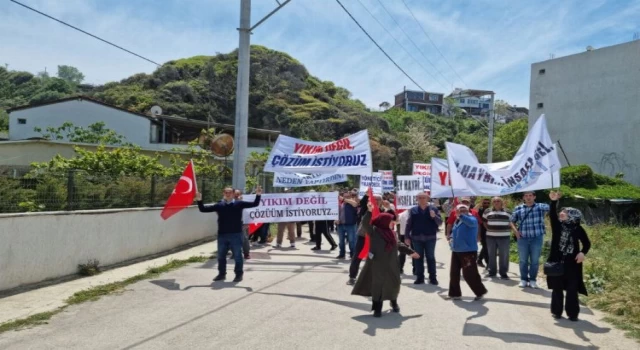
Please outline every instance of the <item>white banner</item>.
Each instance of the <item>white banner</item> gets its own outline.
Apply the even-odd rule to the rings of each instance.
[[[288,136],[280,135],[273,148],[265,165],[264,171],[278,173],[304,173],[308,174],[329,173],[353,174],[358,175],[372,173],[372,164],[370,144],[367,130],[363,130],[346,138],[332,142],[315,142],[292,138]]]
[[[423,183],[423,176],[397,176],[397,184],[398,188],[396,196],[397,202],[397,209],[409,209],[417,205],[417,195],[424,192]]]
[[[263,194],[261,198],[261,203],[257,208],[243,209],[243,224],[258,223],[268,223],[329,220],[337,220],[339,215],[338,198],[340,193],[336,192],[306,192],[300,193]],[[255,195],[243,195],[243,200],[251,202],[255,199]]]
[[[554,172],[559,171],[561,166],[557,153],[556,145],[552,142],[547,130],[545,117],[543,114],[530,130],[524,142],[515,156],[508,168],[497,170],[490,169],[487,165],[479,163],[473,151],[466,146],[452,143],[446,142],[448,162],[451,168],[451,182],[455,196],[458,196],[458,190],[469,190],[477,195],[500,195],[551,188],[560,186],[559,178],[555,179]]]
[[[418,175],[423,177],[424,185],[424,189],[426,190],[430,190],[431,180],[432,168],[431,164],[419,163],[413,163],[413,175]]]
[[[382,186],[382,175],[380,172],[376,172],[369,175],[360,175],[360,181],[359,196],[362,197],[367,193],[369,187],[372,187],[372,193],[380,195],[383,193]]]
[[[432,174],[430,186],[430,192],[431,198],[448,198],[452,197],[451,179],[449,175],[447,159],[432,158],[431,168]],[[498,170],[507,168],[511,165],[511,161],[496,163],[482,164],[492,170]],[[456,189],[456,197],[475,196],[478,194],[472,192],[469,188],[464,189]]]
[[[381,173],[382,179],[382,190],[384,193],[394,191],[395,187],[394,180],[393,171],[389,170],[379,170],[380,175]]]
[[[299,187],[314,186],[334,184],[348,181],[347,175],[343,174],[311,174],[289,173],[274,173],[273,186],[276,187]]]

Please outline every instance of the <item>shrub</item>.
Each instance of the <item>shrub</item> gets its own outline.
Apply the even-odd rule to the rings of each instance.
[[[96,275],[100,273],[99,261],[95,259],[89,259],[86,264],[79,264],[78,267],[78,273],[82,276],[91,276]]]
[[[561,183],[567,187],[576,188],[580,188],[593,189],[597,188],[596,180],[592,169],[587,165],[579,165],[575,166],[569,166],[561,169]]]

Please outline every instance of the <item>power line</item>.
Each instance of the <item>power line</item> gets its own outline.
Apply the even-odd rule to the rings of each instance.
[[[465,86],[468,87],[466,83],[449,62],[445,57],[437,46],[428,34],[420,22],[418,21],[413,12],[406,3],[405,0],[401,0],[415,21],[420,27],[425,35],[443,59],[456,75]]]
[[[90,36],[101,41],[117,48],[145,60],[158,66],[162,65],[158,63],[140,55],[99,37],[74,26],[63,21],[55,18],[49,15],[30,7],[26,5],[14,0],[9,0],[12,2],[28,9],[39,14],[51,19],[71,28]]]
[[[371,11],[359,0],[358,1],[360,4],[369,14],[395,41],[421,68],[434,79],[437,83],[446,88],[439,80],[420,63],[405,47],[405,46],[401,44],[397,38],[371,13]]]
[[[418,46],[415,42],[391,14],[383,3],[382,1],[378,0],[378,2],[382,7],[387,14],[400,29],[403,33],[421,54],[427,61],[436,71],[438,73],[443,77],[446,83],[453,85],[449,80],[437,67],[427,56]]]
[[[423,88],[396,63],[386,52],[371,36],[360,24],[353,16],[344,6],[340,1],[341,0],[336,0],[337,2],[342,8],[357,25],[367,36],[381,51],[398,69],[418,87],[423,91],[427,91]]]

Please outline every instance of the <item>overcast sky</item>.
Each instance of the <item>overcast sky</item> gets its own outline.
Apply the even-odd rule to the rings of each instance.
[[[431,39],[427,37],[401,0],[340,0],[371,35],[424,90],[448,93],[455,87],[492,90],[509,103],[528,107],[530,64],[535,62],[584,51],[586,46],[603,47],[632,40],[634,32],[640,32],[640,0],[605,1],[551,1],[490,0],[460,1],[404,0]],[[179,58],[228,52],[238,47],[239,0],[17,0],[104,38],[160,63]],[[294,0],[254,31],[251,42],[286,52],[304,64],[313,75],[349,89],[355,97],[374,108],[383,101],[393,102],[393,96],[405,87],[419,89],[395,67],[365,35],[334,0]],[[139,72],[151,73],[156,66],[62,25],[6,0],[0,0],[0,63],[8,64],[10,69],[38,72],[46,69],[54,74],[58,64],[77,66],[85,75],[87,83],[99,84],[122,79]],[[275,0],[253,0],[252,23],[256,22],[277,5]]]

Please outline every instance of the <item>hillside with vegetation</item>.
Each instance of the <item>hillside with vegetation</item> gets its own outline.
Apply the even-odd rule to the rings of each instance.
[[[249,126],[274,130],[296,137],[321,141],[333,140],[366,128],[371,135],[375,167],[382,169],[392,169],[399,173],[409,173],[412,160],[427,161],[434,155],[441,154],[446,140],[462,143],[472,147],[483,161],[487,155],[487,124],[468,118],[461,113],[452,117],[435,116],[427,113],[404,112],[400,110],[372,111],[345,89],[311,75],[304,65],[285,53],[254,45],[251,51],[250,102]],[[167,62],[151,74],[140,73],[119,81],[97,86],[82,84],[84,75],[73,67],[59,65],[57,78],[44,72],[33,74],[0,67],[0,129],[7,129],[6,109],[16,106],[46,102],[73,95],[84,94],[105,102],[140,113],[147,113],[151,106],[160,105],[165,114],[203,120],[210,116],[216,122],[230,124],[234,123],[237,64],[237,50],[229,53],[212,56],[198,56]],[[526,119],[504,125],[497,125],[494,157],[495,161],[507,160],[515,153],[527,131]]]

